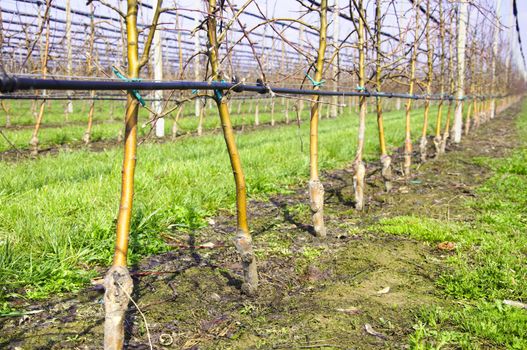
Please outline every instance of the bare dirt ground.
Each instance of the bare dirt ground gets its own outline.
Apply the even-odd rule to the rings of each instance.
[[[146,317],[153,347],[161,349],[406,349],[416,314],[422,307],[446,303],[435,283],[441,272],[448,268],[444,261],[450,253],[425,243],[375,232],[374,225],[381,218],[425,212],[431,218],[471,220],[471,211],[464,206],[465,199],[474,197],[474,189],[491,175],[490,169],[472,162],[473,157],[502,157],[515,147],[514,120],[519,110],[515,105],[498,117],[463,139],[461,146],[451,147],[445,156],[419,166],[410,179],[397,178],[391,193],[384,193],[378,165],[368,165],[368,206],[362,214],[353,209],[352,173],[346,169],[325,173],[327,240],[322,241],[312,236],[305,188],[292,188],[291,193],[272,196],[267,200],[250,201],[251,223],[260,271],[261,287],[255,298],[240,294],[241,266],[229,239],[234,235],[235,217],[227,211],[209,220],[209,226],[192,234],[164,233],[166,239],[175,249],[165,254],[148,258],[133,268],[135,287],[133,297]],[[0,349],[100,349],[102,344],[103,292],[98,284],[82,291],[52,298],[43,302],[21,304],[21,308],[35,312],[21,317],[0,319]],[[127,322],[127,349],[149,349],[147,329],[139,310],[131,304]]]

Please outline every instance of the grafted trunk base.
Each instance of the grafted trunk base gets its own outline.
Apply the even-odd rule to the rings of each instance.
[[[365,178],[366,169],[363,161],[356,161],[354,165],[354,171],[355,173],[353,179],[354,190],[355,200],[355,209],[360,210],[364,210],[364,200]]]
[[[171,136],[172,140],[175,140],[177,137],[178,127],[177,122],[174,122],[173,127],[172,125]]]
[[[475,115],[474,114],[473,128],[477,129],[478,127],[479,129],[480,124],[480,120],[481,118],[479,114]]]
[[[387,155],[381,155],[380,160],[382,165],[381,174],[383,178],[386,192],[390,192],[392,188],[392,184],[391,182],[392,178],[391,157]]]
[[[441,154],[441,146],[442,140],[441,136],[435,136],[433,142],[434,142],[435,150],[435,158],[438,158]]]
[[[259,126],[260,122],[259,121],[259,106],[257,103],[255,109],[254,124],[255,126]]]
[[[234,244],[236,249],[240,256],[242,264],[244,279],[242,286],[242,292],[247,295],[254,295],[258,287],[259,280],[258,279],[256,258],[253,250],[252,243],[252,239],[250,235],[242,230],[238,230],[238,232],[234,240]]]
[[[426,162],[427,158],[427,146],[428,142],[426,136],[423,136],[422,138],[421,136],[419,148],[420,150],[420,159],[422,163]]]
[[[448,142],[449,136],[449,132],[445,132],[442,138],[440,146],[440,154],[445,154],[446,150],[447,140]]]
[[[33,135],[29,143],[31,149],[30,153],[33,157],[34,156],[38,155],[38,151],[39,141],[38,137],[34,136]]]
[[[411,156],[412,158],[411,152],[405,152],[404,154],[403,173],[405,177],[409,177],[411,174]]]
[[[467,118],[465,122],[464,133],[465,137],[466,136],[469,134],[471,126],[471,122],[470,118]]]
[[[125,314],[128,308],[129,298],[133,289],[133,282],[127,268],[122,266],[113,266],[108,271],[104,280],[105,293],[104,298],[105,313],[104,332],[104,350],[122,350],[124,343],[124,326]]]
[[[182,110],[181,105],[177,110],[174,122],[172,128],[171,133],[172,131],[172,140],[175,140],[177,137],[178,127],[178,123]],[[202,114],[201,110],[205,107],[201,108],[200,109],[200,115]]]
[[[86,144],[84,145],[88,145],[89,144],[91,139],[91,133],[86,131],[83,136],[82,139],[82,141]]]
[[[496,115],[496,104],[495,100],[492,100],[491,103],[489,115],[489,120],[492,119],[494,119]]]
[[[408,131],[405,140],[404,149],[403,160],[404,158],[403,167],[403,173],[404,177],[408,178],[411,174],[412,153],[413,147],[412,148],[412,143],[409,132]]]
[[[326,228],[324,222],[323,210],[324,206],[324,188],[322,183],[318,180],[310,180],[308,184],[309,188],[310,205],[312,216],[312,221],[314,228],[315,235],[318,237],[326,237]]]

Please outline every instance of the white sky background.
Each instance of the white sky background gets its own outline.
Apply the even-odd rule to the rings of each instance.
[[[298,18],[300,5],[294,0],[256,0],[262,10],[268,11],[268,17],[285,17]],[[163,42],[166,47],[163,51],[165,60],[169,66],[177,66],[177,34],[173,31],[166,31]],[[35,14],[38,13],[38,6],[14,0],[0,0],[2,9],[13,10]],[[527,0],[518,0],[520,26],[524,49],[527,55]],[[102,57],[107,50],[114,50],[113,58],[120,56],[117,38],[112,42],[101,42],[97,44],[101,51],[100,58],[101,65],[108,66],[116,62],[106,62]],[[65,60],[64,43],[58,35],[53,39],[52,56],[56,61]],[[399,13],[399,20],[403,26],[407,25],[406,21],[414,17],[414,13],[404,16],[404,12],[411,8],[409,0],[397,0],[397,6]],[[502,0],[502,20],[505,25],[512,26],[512,0]],[[178,7],[185,9],[205,10],[205,1],[187,0],[177,0]],[[89,27],[73,26],[81,32],[73,36],[78,39],[78,45],[85,45],[89,31]],[[352,23],[340,18],[340,39],[344,38],[352,29]],[[38,24],[38,20],[27,17],[20,17],[4,13],[3,20],[30,22]],[[86,0],[70,0],[73,9],[89,12],[91,7],[85,5]],[[164,28],[175,28],[175,17],[164,13],[161,18]],[[96,14],[117,17],[115,13],[100,4],[95,3]],[[152,14],[152,10],[141,8],[139,23],[148,24]],[[316,37],[307,34],[304,39],[307,46],[313,46],[309,51],[314,55],[314,49],[318,43]],[[288,30],[283,34],[292,42],[298,42],[298,31]],[[251,52],[247,46],[243,48],[245,62],[256,64]],[[397,33],[388,27],[395,25],[395,17],[392,15],[387,17],[384,24],[390,33]],[[86,60],[85,53],[80,47],[75,55],[81,67]],[[196,25],[193,21],[186,19],[181,19],[181,27],[192,30]],[[261,20],[259,20],[245,15],[242,20],[250,28]],[[65,20],[64,11],[52,10],[50,17]],[[313,25],[318,26],[318,19],[316,15],[305,16],[306,21]],[[368,0],[368,15],[373,21],[373,12],[374,0]],[[476,0],[477,3],[481,3],[488,7],[494,6],[496,0]],[[20,27],[13,24],[4,23],[4,28],[13,31],[20,31]],[[119,26],[115,23],[101,23],[100,27],[107,27],[119,30]],[[182,13],[195,17],[203,18],[203,14],[197,12],[183,11]],[[73,15],[73,21],[81,21],[88,24],[89,18]],[[66,0],[54,0],[53,4],[66,7]],[[273,45],[279,53],[282,46],[278,39]],[[514,61],[520,60],[519,51],[515,45]],[[52,28],[64,28],[64,23],[52,23]],[[512,39],[516,46],[517,40],[515,28],[511,27],[513,34]],[[339,0],[341,9],[348,5],[349,1],[345,0]],[[259,13],[253,4],[247,8],[251,13]],[[193,46],[189,42],[186,56],[192,54]],[[246,0],[231,0],[234,4],[241,6]],[[252,40],[257,44],[262,44],[262,39],[254,36]],[[174,0],[164,0],[165,7],[173,4]],[[157,0],[142,0],[148,4],[154,5]],[[273,40],[267,39],[264,45],[271,46]],[[127,2],[121,0],[121,5],[124,11]],[[192,41],[187,35],[183,35],[183,40]],[[267,28],[267,34],[274,34],[271,28]],[[260,27],[258,33],[264,33],[264,27]],[[119,33],[108,33],[116,38]],[[328,35],[332,35],[332,26],[330,26]],[[349,9],[344,9],[343,13],[349,14]],[[330,23],[332,19],[332,14],[328,13]],[[16,35],[23,38],[23,32]],[[119,0],[113,0],[112,3],[117,4]],[[288,46],[287,51],[294,51]],[[407,40],[413,37],[409,34]],[[353,53],[348,48],[347,53]],[[329,0],[330,6],[334,2]],[[356,39],[352,38],[352,44]]]

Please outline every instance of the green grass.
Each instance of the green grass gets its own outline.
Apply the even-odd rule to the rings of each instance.
[[[451,307],[443,308],[432,307],[425,310],[419,315],[411,343],[413,349],[431,349],[454,348],[471,349],[494,348],[527,349],[527,311],[502,304],[504,299],[527,302],[527,267],[525,263],[527,252],[527,210],[527,149],[524,145],[511,156],[503,159],[476,159],[475,161],[490,166],[494,174],[477,192],[477,198],[467,204],[477,213],[473,222],[447,222],[419,217],[397,217],[384,220],[375,227],[392,234],[402,234],[430,242],[454,241],[458,247],[454,255],[448,258],[449,269],[441,276],[437,282]],[[527,136],[527,103],[524,107],[517,124],[521,140]]]
[[[82,150],[13,163],[3,162],[0,168],[0,253],[0,301],[16,294],[31,298],[44,297],[50,293],[72,290],[82,286],[94,273],[94,267],[109,264],[112,256],[116,214],[118,209],[122,155],[121,147],[95,153]],[[235,195],[232,176],[223,138],[220,134],[182,139],[172,143],[140,145],[138,155],[130,251],[131,264],[147,254],[163,252],[168,249],[160,237],[160,233],[168,232],[176,236],[178,232],[193,230],[206,224],[205,218],[214,214],[221,208],[233,209]],[[291,185],[303,184],[308,176],[308,123],[303,123],[299,129],[296,125],[282,126],[237,135],[237,140],[247,180],[249,196],[255,198],[286,190]],[[357,116],[348,113],[336,119],[323,119],[320,126],[320,166],[322,170],[341,167],[353,159],[356,144]],[[385,120],[387,141],[391,148],[400,146],[403,140],[404,111],[386,113]],[[370,115],[367,134],[366,159],[378,159],[376,119]],[[421,127],[422,113],[416,110],[414,118],[416,129]]]
[[[42,127],[39,132],[40,148],[57,146],[81,141],[86,128],[89,103],[82,101],[76,101],[74,111],[67,119],[64,114],[65,104],[58,101],[53,101],[46,105]],[[125,128],[121,117],[124,110],[123,102],[109,101],[96,101],[93,120],[94,124],[91,137],[92,141],[107,140],[115,140],[119,132]],[[9,107],[11,118],[11,127],[2,129],[5,136],[19,149],[28,149],[31,136],[33,131],[34,119],[31,109],[31,102],[26,101],[12,102]],[[233,101],[232,112],[233,125],[254,125],[254,102],[242,103],[238,114],[238,101]],[[199,119],[195,117],[192,104],[186,104],[183,112],[178,122],[178,134],[196,131]],[[215,106],[207,106],[203,126],[203,130],[219,129],[221,125],[216,115]],[[140,109],[139,120],[139,136],[143,137],[150,133],[150,125],[146,124],[150,115],[146,109]],[[259,119],[261,124],[271,123],[271,117],[269,101],[262,101],[260,105]],[[285,118],[281,101],[277,101],[275,108],[275,122],[283,122]],[[165,134],[170,135],[175,120],[175,112],[165,117]],[[0,152],[8,150],[12,147],[4,138],[0,138]],[[307,107],[302,115],[302,120],[307,120],[308,116]],[[292,110],[289,117],[292,121],[295,116]],[[5,114],[2,109],[0,114]],[[252,109],[248,106],[252,103]]]
[[[42,127],[39,132],[40,149],[74,143],[80,143],[85,132],[89,107],[89,103],[84,101],[74,101],[74,112],[66,118],[64,111],[66,103],[59,101],[50,101],[46,106]],[[34,119],[31,105],[31,101],[16,101],[6,102],[11,116],[11,127],[5,129],[4,111],[0,109],[0,129],[10,142],[10,143],[0,136],[0,152],[11,149],[11,142],[18,149],[29,149],[29,141],[32,135]],[[91,137],[92,141],[107,140],[116,140],[120,130],[124,131],[124,124],[122,120],[122,114],[124,110],[124,101],[96,101],[93,119],[94,124]],[[256,100],[243,101],[233,100],[231,108],[233,126],[251,126],[255,125],[254,114]],[[178,134],[184,134],[188,132],[195,132],[198,126],[198,118],[194,117],[193,105],[185,103],[183,112],[178,122]],[[215,107],[207,105],[203,125],[203,131],[217,129],[221,127]],[[267,124],[271,123],[270,99],[259,101],[259,118],[260,124]],[[150,133],[150,125],[145,124],[150,116],[146,109],[140,109],[139,120],[139,136],[144,137]],[[285,102],[279,97],[275,102],[275,111],[274,118],[277,123],[285,122]],[[165,117],[165,135],[171,135],[172,127],[175,121],[175,112]],[[305,122],[309,117],[309,110],[307,102],[300,118]],[[295,122],[296,116],[292,108],[295,101],[291,101],[289,116],[291,123]],[[392,100],[386,104],[387,110],[394,105]],[[324,105],[322,115],[326,115],[327,105]],[[349,113],[349,107],[345,108]]]

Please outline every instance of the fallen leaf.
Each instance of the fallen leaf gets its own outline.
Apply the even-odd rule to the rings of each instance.
[[[371,335],[382,339],[387,339],[387,336],[379,332],[375,331],[371,325],[367,323],[364,327],[366,332]]]
[[[376,292],[379,296],[380,295],[386,294],[390,292],[390,287],[388,286]]]
[[[438,250],[439,249],[442,250],[451,251],[455,249],[456,247],[455,243],[453,242],[442,242],[437,245]]]

